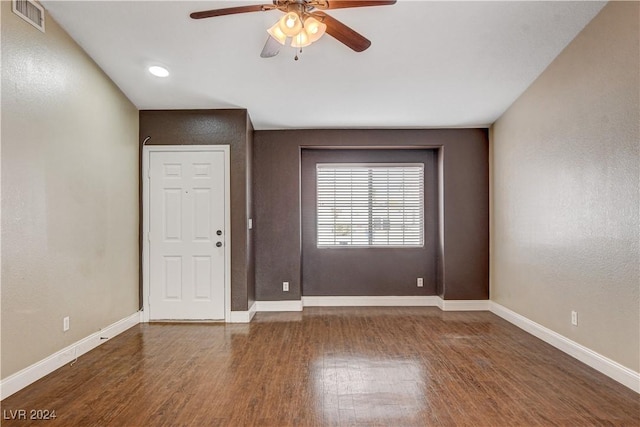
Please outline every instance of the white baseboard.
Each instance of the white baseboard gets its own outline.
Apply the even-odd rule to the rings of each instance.
[[[355,307],[369,306],[376,307],[391,306],[406,307],[410,306],[429,307],[438,307],[444,311],[490,311],[489,300],[444,300],[437,296],[303,296],[301,300],[267,301],[256,301],[256,309],[258,312],[269,311],[302,311],[303,307]]]
[[[249,309],[249,321],[251,321],[255,315],[257,311],[257,305],[255,300]]]
[[[142,318],[142,312],[137,312],[110,325],[74,343],[38,362],[11,375],[0,382],[0,400],[4,399],[61,367],[123,332],[141,322]]]
[[[529,333],[604,374],[640,394],[640,373],[634,371],[590,349],[511,310],[495,302],[491,302],[490,307],[490,311],[500,317]]]
[[[256,311],[257,304],[255,301],[250,308],[246,311],[231,311],[230,314],[231,315],[228,323],[249,323],[255,315]]]
[[[490,311],[490,300],[444,300],[438,297],[438,306],[441,310],[446,311]]]
[[[302,311],[303,304],[301,300],[282,300],[278,301],[256,301],[256,310],[259,312],[282,311]]]
[[[305,307],[321,307],[376,306],[432,306],[436,307],[440,298],[436,296],[302,296],[302,305]]]

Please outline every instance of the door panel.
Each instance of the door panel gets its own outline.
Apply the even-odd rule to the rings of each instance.
[[[225,226],[225,154],[221,151],[189,152],[169,152],[149,152],[149,257],[150,261],[149,282],[149,319],[154,320],[203,320],[224,319],[225,303],[225,246],[227,242]]]

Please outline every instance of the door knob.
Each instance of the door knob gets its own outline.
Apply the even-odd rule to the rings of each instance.
[[[217,230],[216,233],[218,236],[222,235],[222,231],[221,230]]]
[[[222,245],[222,242],[217,242],[216,245],[216,247],[222,247],[223,243]]]

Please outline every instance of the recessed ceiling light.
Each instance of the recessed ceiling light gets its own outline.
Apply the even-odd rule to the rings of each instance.
[[[155,76],[160,77],[165,77],[169,76],[169,72],[166,68],[159,66],[150,66],[148,69],[149,72]]]

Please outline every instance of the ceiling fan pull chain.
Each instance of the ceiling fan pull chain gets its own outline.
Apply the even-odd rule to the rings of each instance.
[[[298,54],[297,52],[294,58],[295,61],[298,61],[299,59]],[[302,47],[301,46],[299,52],[301,55],[302,51]]]

